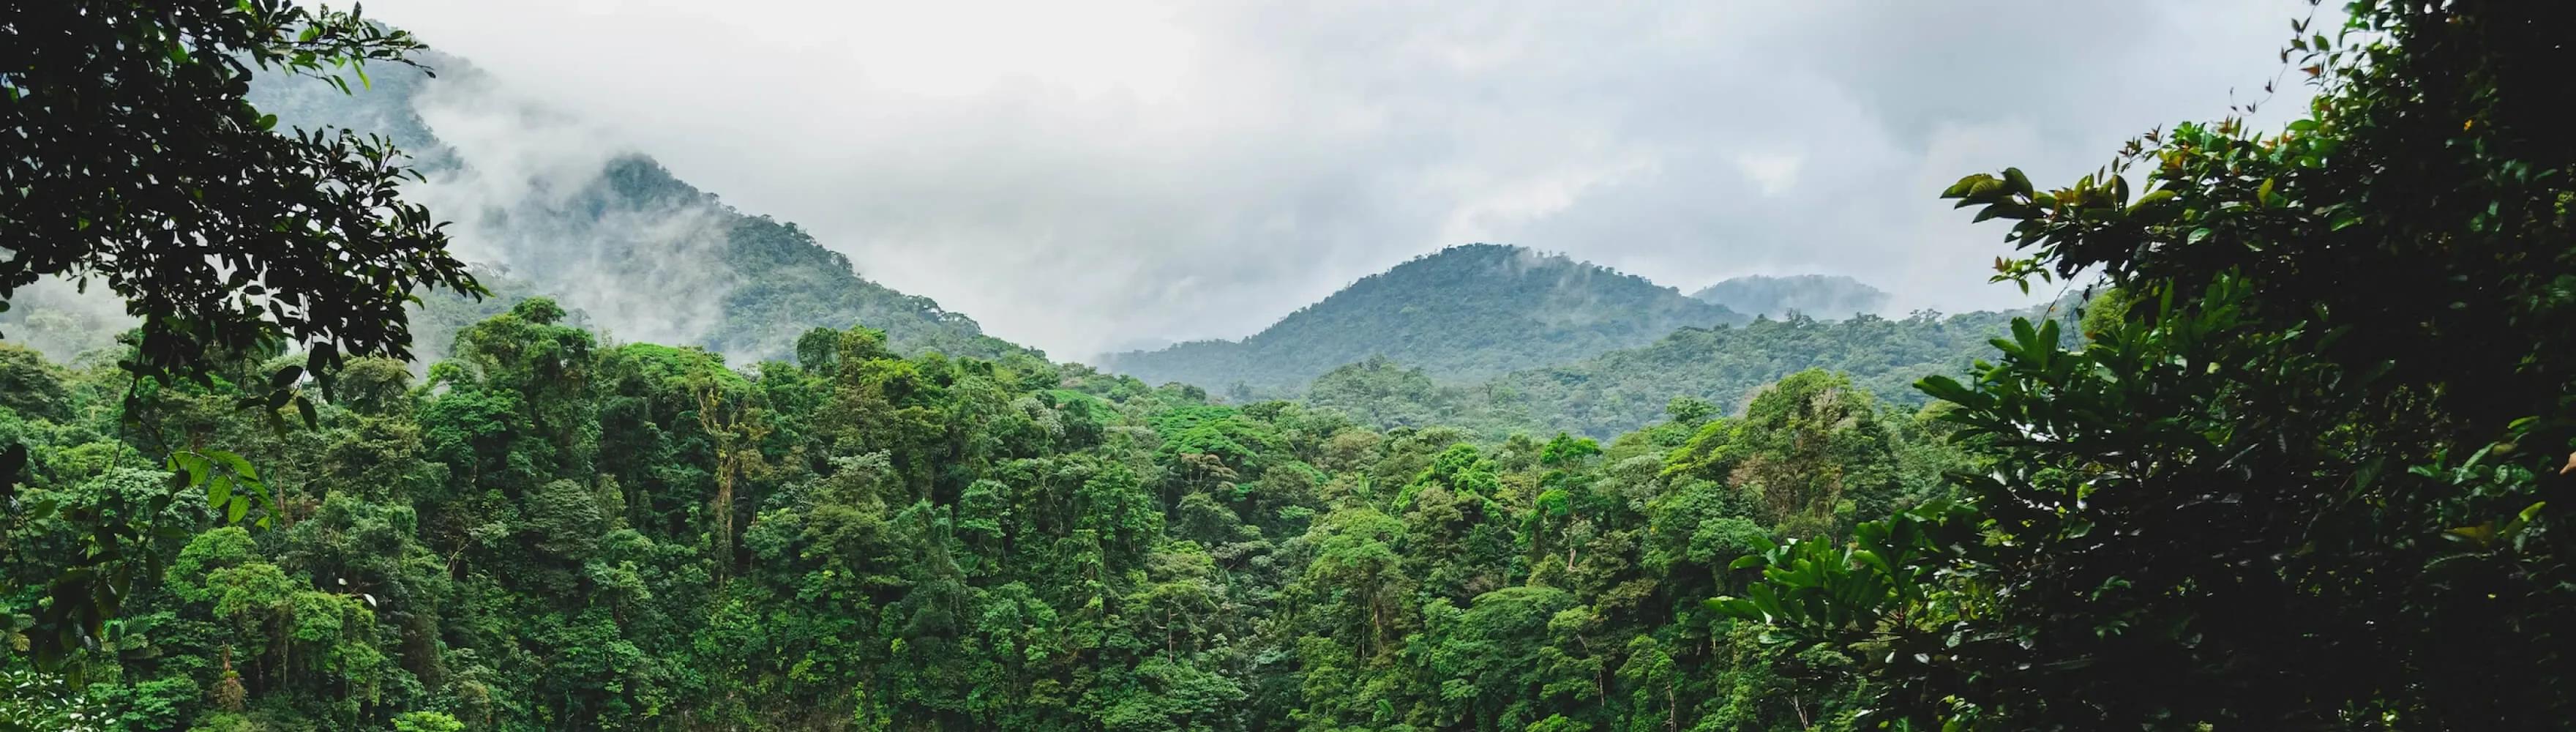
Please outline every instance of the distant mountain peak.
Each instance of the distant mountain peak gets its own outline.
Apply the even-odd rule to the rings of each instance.
[[[1380,355],[1445,381],[1485,378],[1510,371],[1575,360],[1604,351],[1648,344],[1678,328],[1740,323],[1747,318],[1721,306],[1684,297],[1678,290],[1600,265],[1515,245],[1477,243],[1447,247],[1362,278],[1325,299],[1300,309],[1257,334],[1238,341],[1203,341],[1106,356],[1104,366],[1155,383],[1178,381],[1229,392],[1238,382],[1265,394],[1295,393],[1334,367]]]
[[[683,181],[652,157],[598,135],[593,126],[523,97],[462,59],[432,52],[421,59],[443,72],[435,78],[409,68],[391,69],[355,95],[266,75],[252,85],[254,101],[294,126],[335,126],[385,135],[415,154],[424,180],[403,193],[451,222],[452,248],[461,257],[505,274],[513,295],[547,295],[588,316],[590,325],[620,339],[702,346],[747,360],[789,358],[796,339],[810,327],[883,329],[896,349],[989,357],[1036,352],[987,336],[973,320],[923,297],[906,294],[862,277],[847,257],[822,245],[804,228],[735,208]],[[432,313],[421,353],[437,356],[456,318],[477,317],[506,302]]]
[[[1784,276],[1748,275],[1725,280],[1692,294],[1695,299],[1724,306],[1742,313],[1779,318],[1794,312],[1821,319],[1839,319],[1862,313],[1876,313],[1885,307],[1891,295],[1848,276],[1807,274]]]

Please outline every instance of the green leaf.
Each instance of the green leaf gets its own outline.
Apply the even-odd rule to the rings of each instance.
[[[244,478],[256,480],[258,476],[257,470],[248,460],[232,452],[216,450],[210,450],[203,453],[210,458],[219,462],[235,474]]]
[[[204,457],[195,453],[181,452],[173,454],[169,459],[170,469],[173,473],[186,475],[185,485],[197,486],[204,485],[211,466]]]
[[[2015,318],[2011,325],[2013,339],[2018,347],[2013,351],[2026,358],[2035,358],[2038,351],[2042,346],[2039,332],[2027,318]]]
[[[2009,188],[2009,192],[2017,193],[2025,196],[2030,195],[2034,192],[2034,186],[2024,173],[2017,168],[2007,167],[2003,172],[2004,179]]]
[[[1876,552],[1866,549],[1861,549],[1851,552],[1852,558],[1858,562],[1875,569],[1884,574],[1893,575],[1895,571],[1890,562]]]
[[[1978,395],[1949,376],[1936,374],[1924,378],[1914,383],[1917,389],[1936,399],[1964,405],[1974,403]]]
[[[1778,600],[1770,585],[1766,584],[1755,584],[1748,589],[1750,603],[1759,610],[1767,620],[1794,620]]]
[[[305,372],[304,366],[288,365],[271,376],[270,383],[270,389],[275,390],[287,389],[297,381]]]
[[[2129,208],[2133,211],[2145,208],[2172,200],[2178,195],[2170,189],[2160,189],[2151,192],[2140,198]]]
[[[1961,178],[1955,183],[1943,191],[1941,198],[1960,198],[1968,195],[1982,183],[1994,181],[1993,176],[1985,174],[1970,174]]]

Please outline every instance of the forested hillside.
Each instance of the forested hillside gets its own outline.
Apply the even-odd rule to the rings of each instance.
[[[1546,434],[1563,431],[1605,439],[1662,420],[1676,398],[1706,402],[1728,415],[1739,411],[1760,387],[1805,369],[1821,368],[1846,374],[1860,386],[1904,408],[1922,407],[1927,398],[1909,385],[1926,376],[1967,374],[1972,362],[1991,353],[1991,340],[2006,335],[2014,317],[2073,317],[2078,301],[2070,300],[2054,308],[2015,313],[1983,312],[1944,316],[1924,312],[1898,321],[1866,315],[1830,322],[1801,317],[1710,328],[1683,328],[1647,346],[1607,352],[1563,365],[1517,371],[1473,384],[1444,384],[1420,370],[1382,358],[1346,365],[1317,378],[1304,397],[1312,405],[1340,409],[1367,423],[1385,426],[1443,424],[1464,427],[1495,438],[1517,431]]]
[[[1822,319],[1839,319],[1858,314],[1878,314],[1887,304],[1890,294],[1847,276],[1801,275],[1779,277],[1751,275],[1728,279],[1697,291],[1691,297],[1727,307],[1741,313],[1782,319],[1794,313]]]
[[[455,56],[423,51],[419,60],[439,76],[403,66],[383,68],[349,93],[294,77],[259,77],[250,97],[285,126],[344,128],[382,136],[413,157],[423,180],[415,196],[433,205],[459,240],[459,251],[504,298],[486,304],[445,292],[424,292],[414,311],[422,354],[442,355],[456,329],[505,308],[517,295],[549,295],[576,313],[576,319],[614,338],[700,345],[741,358],[784,358],[804,328],[865,321],[885,330],[895,349],[993,357],[1026,349],[985,335],[972,318],[858,276],[848,258],[826,248],[795,224],[744,213],[677,179],[649,156],[591,140],[596,132],[504,91],[502,84]],[[70,286],[46,285],[0,315],[0,331],[63,357],[106,346],[134,321],[113,303],[74,295]],[[461,146],[441,135],[449,127],[469,141]]]
[[[380,71],[352,94],[282,76],[254,86],[252,99],[287,125],[343,127],[383,135],[417,158],[425,182],[418,196],[451,220],[465,256],[516,283],[524,293],[550,295],[619,339],[690,344],[747,359],[787,357],[805,328],[865,321],[886,331],[894,349],[993,357],[1022,348],[984,335],[973,319],[861,277],[847,258],[826,248],[795,224],[739,211],[676,178],[649,156],[589,139],[598,132],[508,92],[504,84],[454,56],[425,52],[420,60],[438,75],[400,67]],[[453,331],[424,329],[423,339],[435,352]]]
[[[147,398],[148,429],[117,421],[122,374],[110,365],[71,370],[0,345],[0,436],[34,450],[21,500],[57,506],[55,517],[18,517],[4,527],[10,587],[43,587],[52,558],[82,547],[80,515],[129,510],[165,488],[164,455],[239,455],[257,470],[256,500],[235,517],[184,500],[161,509],[154,575],[139,580],[83,689],[116,725],[136,729],[720,729],[1503,729],[1645,721],[1765,728],[1849,713],[1849,688],[1799,682],[1808,665],[1851,661],[1765,645],[1753,624],[1713,617],[1699,603],[1741,586],[1724,568],[1771,536],[1823,536],[1939,491],[1938,471],[1963,458],[1938,443],[1938,430],[1822,371],[1794,376],[1732,420],[1700,410],[1604,444],[1580,437],[1483,443],[1450,428],[1375,430],[1288,402],[1216,407],[1183,393],[1016,355],[1001,362],[894,354],[873,329],[807,335],[797,363],[734,364],[702,349],[602,344],[546,300],[530,300],[460,333],[457,353],[416,383],[396,361],[353,362],[315,428],[278,434],[232,405],[240,383],[295,355],[255,354],[219,365],[215,386],[166,389]],[[1849,477],[1763,493],[1742,477],[1816,470],[1839,464]],[[1817,428],[1839,445],[1826,455],[1791,437]]]
[[[1648,344],[1680,327],[1704,327],[1742,322],[1744,317],[1722,307],[1686,298],[1670,288],[1591,264],[1511,246],[1480,244],[1451,247],[1365,278],[1241,341],[1192,341],[1156,351],[1114,354],[1103,359],[1102,367],[1156,384],[1176,381],[1231,395],[1239,383],[1253,397],[1299,394],[1314,378],[1343,365],[1380,355],[1446,382],[1468,382],[1520,369],[1569,362],[1606,351]]]

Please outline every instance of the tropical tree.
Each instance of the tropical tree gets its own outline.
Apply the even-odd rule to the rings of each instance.
[[[102,284],[142,321],[123,365],[144,387],[188,379],[213,389],[216,369],[251,354],[302,344],[307,357],[253,378],[240,403],[275,412],[293,402],[310,424],[314,406],[294,385],[308,373],[325,387],[347,356],[408,356],[411,336],[403,307],[422,289],[482,293],[426,210],[399,198],[399,185],[412,175],[390,144],[344,131],[304,130],[285,133],[244,98],[254,72],[308,76],[347,91],[346,72],[364,85],[366,63],[403,63],[422,46],[408,35],[343,11],[302,7],[286,0],[83,0],[12,4],[0,21],[0,179],[0,311],[17,291],[49,276]],[[54,580],[49,599],[32,613],[31,654],[49,667],[103,631],[137,573],[128,550],[153,544],[152,526],[100,522],[82,560]],[[171,452],[173,473],[209,491],[211,502],[237,520],[262,487],[255,470],[232,454],[192,446]],[[0,447],[0,502],[13,512],[51,512],[15,499],[30,453],[15,443]],[[130,417],[148,403],[139,388],[126,399]]]
[[[284,134],[244,98],[254,72],[308,76],[347,90],[346,72],[364,84],[366,63],[403,63],[422,46],[407,33],[367,21],[353,11],[306,8],[284,0],[81,0],[14,5],[0,28],[0,138],[9,152],[0,198],[0,300],[45,276],[95,279],[122,298],[143,323],[130,368],[146,378],[198,377],[216,353],[243,351],[281,339],[315,346],[315,366],[336,365],[339,355],[408,355],[410,336],[402,308],[420,287],[480,291],[425,209],[398,198],[399,183],[412,176],[390,144],[345,131],[313,130]]]
[[[2551,3],[2361,1],[2338,32],[2303,33],[2290,47],[2319,91],[2307,114],[2277,133],[2255,133],[2237,118],[2149,134],[2129,145],[2107,172],[2046,192],[2015,170],[1966,177],[1944,195],[2014,224],[2008,237],[2029,256],[1999,262],[2002,280],[2101,276],[2128,296],[2116,317],[2088,318],[2090,344],[2071,343],[2054,323],[2022,324],[1968,383],[1928,378],[1923,390],[1959,406],[1943,416],[1991,457],[1992,473],[1959,476],[1976,512],[1925,509],[1870,528],[1850,547],[1811,543],[1770,551],[1763,586],[1725,607],[1802,633],[1872,648],[1881,722],[2029,729],[2172,728],[2533,728],[2567,719],[2565,630],[2576,617],[2576,583],[2556,533],[2572,509],[2564,494],[2576,457],[2576,367],[2566,341],[2576,330],[2576,242],[2570,239],[2576,148],[2562,133],[2569,92],[2571,9]]]

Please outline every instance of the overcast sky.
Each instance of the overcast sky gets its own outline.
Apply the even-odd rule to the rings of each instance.
[[[2153,125],[2224,115],[2230,103],[2262,99],[2300,0],[2044,0],[1671,2],[879,3],[814,0],[373,0],[366,9],[527,93],[591,120],[741,209],[801,223],[875,279],[976,317],[991,333],[1069,358],[1155,339],[1242,337],[1364,275],[1451,244],[1494,241],[1571,254],[1689,291],[1736,274],[1846,273],[1896,293],[1896,309],[1970,310],[2017,303],[2012,288],[1983,284],[2001,235],[1934,197],[1961,174],[2018,164],[2048,186],[2103,165],[2122,140]]]

